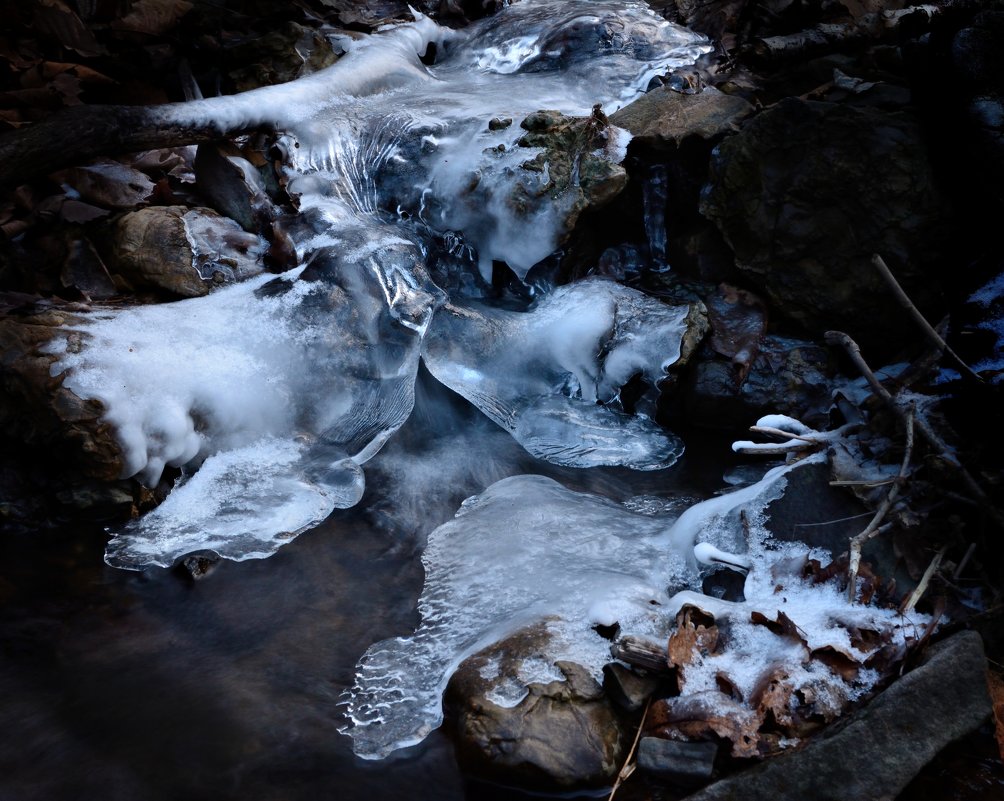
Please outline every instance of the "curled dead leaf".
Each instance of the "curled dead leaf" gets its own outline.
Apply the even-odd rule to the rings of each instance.
[[[834,673],[849,682],[857,678],[860,668],[860,663],[850,655],[830,646],[814,649],[810,654],[811,658],[825,665]]]
[[[691,664],[696,656],[713,653],[718,645],[719,637],[719,630],[714,624],[714,618],[693,606],[684,606],[677,615],[677,627],[669,639],[667,649],[669,666],[679,668]],[[681,687],[685,679],[681,676]]]
[[[758,755],[758,729],[761,721],[752,711],[721,692],[709,691],[685,696],[656,700],[649,711],[650,733],[672,739],[710,740],[718,737],[730,742],[732,755],[738,757],[750,757]]]

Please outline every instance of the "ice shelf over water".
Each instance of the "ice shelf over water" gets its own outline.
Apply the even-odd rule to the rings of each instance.
[[[608,280],[589,279],[555,289],[529,312],[515,312],[483,306],[447,305],[436,314],[424,344],[424,360],[431,373],[441,382],[463,396],[516,438],[531,454],[560,465],[579,467],[621,465],[639,469],[659,469],[673,464],[684,450],[680,440],[643,416],[630,416],[602,404],[615,400],[622,386],[637,373],[655,385],[680,355],[680,342],[686,330],[687,305],[672,307]]]
[[[290,192],[301,212],[290,231],[302,267],[274,279],[260,276],[201,298],[148,307],[94,312],[69,339],[54,343],[54,372],[79,396],[100,401],[123,449],[125,473],[153,486],[168,465],[183,471],[166,504],[117,533],[106,558],[117,566],[166,565],[191,550],[211,549],[234,560],[265,556],[336,508],[353,505],[363,492],[362,466],[410,415],[422,341],[446,294],[429,280],[425,263],[434,241],[449,235],[471,257],[457,269],[489,275],[494,261],[505,261],[518,277],[556,248],[562,227],[562,198],[541,192],[534,207],[518,209],[506,200],[523,181],[547,181],[547,174],[518,169],[540,149],[519,147],[521,121],[540,108],[586,116],[596,104],[610,111],[641,95],[654,75],[691,62],[711,48],[705,38],[668,23],[641,3],[604,0],[525,0],[461,31],[451,31],[416,13],[414,20],[344,44],[348,51],[334,66],[294,82],[237,95],[162,106],[154,113],[164,125],[215,125],[222,133],[267,124],[279,130]],[[528,312],[472,311],[466,329],[458,321],[470,298],[454,296],[427,356],[437,372],[536,455],[565,465],[621,464],[648,470],[673,463],[682,446],[648,419],[616,411],[618,385],[638,370],[655,380],[678,353],[677,311],[624,288],[593,281],[553,291]],[[494,351],[491,380],[479,387],[463,374],[470,359]],[[624,157],[625,136],[613,129],[600,157],[617,162]],[[487,122],[495,117],[511,117],[512,125],[492,131]],[[420,58],[434,45],[437,59],[430,67]],[[625,312],[637,312],[646,322],[638,326]]]
[[[820,455],[773,469],[754,485],[693,505],[678,517],[640,514],[599,496],[571,492],[549,478],[527,475],[503,479],[464,503],[453,520],[434,530],[423,558],[427,579],[418,605],[423,620],[413,635],[376,643],[360,659],[354,685],[344,697],[354,750],[361,758],[376,759],[421,741],[442,722],[442,694],[453,671],[466,658],[527,624],[545,621],[553,641],[548,653],[539,655],[549,665],[560,659],[579,663],[599,677],[603,664],[610,661],[609,644],[593,627],[619,625],[621,633],[665,642],[680,607],[694,605],[729,623],[728,645],[722,652],[701,657],[687,670],[684,694],[717,694],[717,677],[726,676],[747,698],[767,667],[786,666],[792,679],[812,684],[817,697],[833,699],[834,707],[869,690],[879,675],[865,668],[849,679],[806,660],[800,646],[750,622],[753,611],[774,620],[781,611],[794,621],[811,650],[829,648],[864,659],[851,642],[850,630],[871,630],[885,642],[902,643],[929,622],[925,615],[903,618],[894,611],[852,603],[835,586],[811,584],[798,570],[807,558],[826,558],[803,544],[773,541],[765,527],[765,508],[783,493],[789,472],[826,458]],[[749,565],[744,602],[730,603],[698,593],[699,575],[694,555],[716,554],[711,545],[731,553],[732,563]],[[502,705],[516,704],[521,696],[514,685]]]

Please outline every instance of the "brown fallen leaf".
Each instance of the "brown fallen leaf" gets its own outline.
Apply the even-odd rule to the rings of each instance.
[[[782,665],[764,673],[756,683],[751,694],[750,701],[759,719],[765,723],[773,723],[785,730],[790,730],[794,723],[792,713],[794,704],[793,695],[796,688],[791,680],[789,671]]]
[[[772,621],[759,611],[753,611],[751,614],[751,623],[763,626],[776,635],[789,638],[803,645],[807,645],[805,635],[792,620],[782,611],[778,610],[776,620]]]
[[[73,50],[86,58],[104,54],[107,52],[76,14],[61,0],[35,0],[34,26],[37,31],[56,40],[64,47]]]
[[[129,209],[134,208],[146,202],[154,190],[154,183],[144,174],[117,161],[103,159],[82,167],[75,167],[52,174],[51,178],[56,182],[67,185],[77,192],[82,200],[102,207],[114,209]]]
[[[714,690],[690,695],[656,700],[651,706],[648,717],[648,732],[657,736],[679,739],[707,740],[719,738],[729,741],[732,745],[731,754],[736,757],[752,757],[758,754],[758,729],[761,721],[751,710],[722,693]]]
[[[676,619],[677,627],[669,639],[667,647],[668,662],[670,666],[680,668],[692,663],[696,656],[713,653],[718,645],[719,635],[718,629],[714,624],[714,619],[694,606],[685,606],[679,612]],[[680,675],[681,688],[684,683],[684,676]]]
[[[851,656],[831,646],[827,646],[810,651],[811,658],[826,665],[832,672],[840,676],[845,681],[852,681],[857,678],[860,668],[860,663]]]

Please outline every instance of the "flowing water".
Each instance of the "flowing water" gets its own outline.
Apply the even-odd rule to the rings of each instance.
[[[657,382],[678,358],[691,312],[597,277],[559,288],[533,276],[532,267],[556,250],[590,174],[616,184],[628,139],[602,116],[640,96],[654,76],[694,61],[710,44],[633,2],[526,0],[458,33],[422,17],[356,42],[335,66],[290,85],[158,109],[164,124],[275,125],[298,215],[288,222],[301,265],[277,278],[261,276],[179,304],[98,312],[51,345],[66,388],[104,404],[124,454],[126,473],[154,485],[169,466],[183,474],[163,505],[105,538],[100,531],[76,530],[2,541],[9,576],[0,585],[2,724],[0,798],[244,799],[471,798],[485,790],[464,785],[442,732],[438,697],[453,665],[524,618],[559,615],[570,652],[598,672],[607,643],[578,648],[596,624],[622,623],[659,637],[671,620],[671,593],[700,587],[693,546],[699,534],[715,548],[750,550],[749,605],[721,603],[713,609],[740,631],[752,609],[772,615],[775,549],[763,547],[761,511],[785,483],[783,469],[733,496],[691,506],[721,484],[724,443],[684,444],[649,416]],[[845,625],[864,620],[891,638],[904,636],[893,617],[802,586],[791,577],[792,614],[817,647],[848,646]],[[725,670],[751,684],[750,654],[777,647],[767,632],[746,632],[737,651],[693,668],[694,687]],[[656,269],[665,269],[665,172],[654,171],[645,190],[648,248]],[[541,108],[586,118],[566,168],[541,139],[521,141],[526,133],[565,123]],[[195,583],[167,569],[181,556],[202,549],[230,559]],[[842,699],[859,697],[869,682],[847,683],[821,669],[798,678],[823,683]],[[650,388],[646,402],[622,405],[621,389],[636,379]],[[502,297],[491,287],[500,269],[520,291]],[[743,543],[741,519],[755,536]]]

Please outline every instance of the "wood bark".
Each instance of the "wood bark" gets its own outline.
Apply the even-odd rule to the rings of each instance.
[[[153,109],[157,107],[135,106],[73,106],[41,121],[0,135],[0,186],[13,187],[39,176],[101,156],[110,156],[152,149],[198,144],[246,132],[242,130],[224,131],[210,121],[200,126],[165,122]]]

